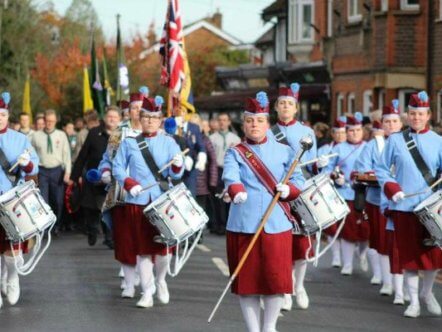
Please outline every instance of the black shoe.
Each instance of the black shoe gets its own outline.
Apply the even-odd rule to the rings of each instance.
[[[108,248],[113,250],[114,248],[114,244],[112,240],[107,240],[105,239],[102,244],[107,246]]]
[[[58,226],[54,226],[54,228],[52,230],[52,235],[56,237],[58,237],[60,234],[60,228]]]
[[[88,234],[88,242],[89,246],[94,246],[96,244],[97,240],[97,235],[95,234]]]

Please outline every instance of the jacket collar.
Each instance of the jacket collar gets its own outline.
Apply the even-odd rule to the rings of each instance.
[[[295,119],[292,120],[288,122],[284,122],[280,120],[277,121],[277,122],[279,125],[287,127],[292,125],[296,124],[297,120]]]
[[[266,136],[259,142],[257,142],[248,138],[246,138],[246,142],[250,145],[259,145],[263,144],[267,142],[267,138]]]

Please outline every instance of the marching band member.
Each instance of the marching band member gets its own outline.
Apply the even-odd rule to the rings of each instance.
[[[388,212],[388,199],[382,191],[380,193],[380,204],[379,208],[385,219],[381,218],[378,220],[382,221],[385,220],[384,231],[383,233],[381,224],[379,235],[382,237],[378,242],[383,244],[379,252],[381,255],[381,266],[383,275],[388,275],[388,272],[392,275],[394,297],[393,304],[399,305],[403,305],[405,300],[404,291],[403,273],[398,263],[398,256],[395,238],[393,221],[387,216]],[[400,115],[400,111],[398,108],[399,100],[393,100],[391,106],[386,106],[383,108],[382,119],[382,123],[386,139],[387,142],[389,137],[394,133],[401,131],[402,125],[402,121]],[[387,272],[385,264],[388,260],[390,270]],[[380,155],[375,166],[376,168],[381,159]],[[388,257],[384,259],[384,255],[388,255]],[[393,171],[392,174],[394,176]]]
[[[346,141],[346,120],[347,120],[345,116],[341,116],[336,119],[334,123],[331,131],[331,135],[333,140],[331,143],[324,145],[318,149],[318,157],[326,155],[331,154],[334,147],[338,144],[342,142]],[[341,251],[340,240],[341,239],[337,238],[331,247],[332,255],[332,266],[339,268],[341,267]],[[329,243],[332,241],[337,230],[337,224],[334,224],[323,231],[327,234],[327,239]]]
[[[294,83],[288,88],[283,87],[279,89],[279,95],[275,105],[275,108],[278,115],[278,122],[269,132],[269,136],[281,143],[289,145],[295,152],[299,150],[300,146],[299,142],[302,137],[308,136],[312,137],[314,145],[311,150],[307,151],[303,157],[304,161],[316,158],[316,140],[313,130],[296,120],[299,102],[299,84]],[[293,241],[292,256],[293,264],[293,271],[295,286],[296,301],[299,308],[303,309],[307,309],[309,305],[309,299],[304,286],[304,281],[307,268],[306,254],[310,246],[308,237],[301,234],[293,234]],[[283,310],[291,310],[292,304],[292,297],[290,293],[285,295]],[[328,161],[327,159],[319,161],[322,168]],[[310,255],[313,254],[312,248],[310,248]]]
[[[299,194],[304,182],[303,176],[298,168],[293,174],[287,186],[277,182],[282,180],[293,160],[294,151],[286,146],[266,137],[266,133],[269,127],[268,114],[269,110],[267,95],[263,92],[259,92],[256,99],[248,98],[245,109],[243,125],[246,138],[245,142],[228,149],[224,161],[223,179],[228,189],[228,194],[232,202],[227,223],[227,254],[230,271],[233,272],[257,229],[263,215],[276,192],[281,191],[281,199],[275,207],[242,269],[232,285],[232,292],[238,295],[242,313],[249,331],[275,331],[277,319],[283,302],[284,294],[291,294],[293,286],[291,252],[286,250],[292,245],[292,221],[289,205],[283,202],[295,199]],[[262,330],[260,320],[260,297],[264,303],[264,317]]]
[[[135,262],[139,271],[143,293],[141,299],[137,302],[137,306],[147,308],[153,306],[153,296],[156,287],[156,294],[159,301],[164,304],[169,303],[169,294],[165,278],[167,273],[170,256],[165,245],[155,242],[153,237],[160,234],[143,214],[143,208],[162,194],[162,191],[158,185],[145,190],[143,188],[156,182],[156,178],[144,159],[142,150],[146,149],[151,155],[156,165],[160,168],[172,159],[172,166],[163,172],[163,176],[178,179],[182,176],[184,160],[179,148],[171,136],[163,134],[158,134],[162,120],[162,98],[158,96],[154,99],[144,99],[140,115],[140,121],[142,128],[142,134],[134,138],[125,139],[121,144],[113,161],[112,172],[116,179],[129,193],[126,197],[126,204],[117,212],[122,214],[113,220],[115,239],[115,257],[123,265],[126,287],[123,291],[122,297],[133,298],[135,294],[134,284],[135,274]],[[156,274],[155,279],[153,273],[154,266]]]
[[[430,236],[413,211],[418,204],[431,195],[431,191],[421,193],[430,186],[439,176],[442,170],[442,138],[434,132],[429,130],[428,123],[431,117],[428,94],[424,91],[411,96],[409,102],[407,119],[410,129],[390,136],[381,157],[381,161],[378,165],[376,172],[385,194],[389,200],[388,210],[394,224],[394,230],[400,265],[405,271],[405,280],[410,296],[410,304],[404,312],[405,317],[418,317],[420,313],[420,307],[419,296],[426,305],[427,310],[434,315],[441,315],[441,308],[433,293],[432,289],[438,269],[442,268],[442,252],[438,246],[433,246],[425,241]],[[422,271],[423,277],[423,286],[419,295],[418,288],[419,279],[418,271]],[[395,177],[391,176],[391,166],[395,166]],[[420,193],[407,198],[405,194],[414,192]]]
[[[391,277],[386,236],[386,219],[381,212],[379,207],[381,200],[380,188],[374,187],[366,187],[365,210],[370,228],[369,249],[367,253],[368,258],[373,274],[370,282],[374,285],[379,285],[382,281],[382,287],[380,290],[380,295],[389,295],[393,294],[392,275]],[[374,174],[375,165],[378,163],[381,153],[385,146],[385,140],[384,135],[389,134],[387,124],[389,120],[383,118],[383,122],[374,121],[372,127],[372,139],[367,143],[356,161],[354,168],[354,173]],[[396,121],[399,116],[399,112],[396,104],[396,113],[392,113]],[[385,106],[383,110],[383,116],[390,110],[391,106]],[[383,131],[386,126],[387,131]]]
[[[10,101],[10,94],[6,92],[0,96],[0,191],[0,195],[4,194],[16,185],[18,180],[22,179],[27,175],[37,175],[39,160],[29,141],[25,135],[14,130],[8,129],[8,124],[9,114],[8,105]],[[19,299],[20,293],[19,277],[15,265],[15,260],[12,254],[16,255],[17,265],[23,265],[22,251],[26,248],[26,243],[22,244],[23,248],[19,245],[13,245],[14,254],[11,250],[11,245],[7,237],[3,227],[0,223],[0,254],[4,263],[0,265],[7,270],[6,287],[0,287],[6,291],[6,298],[11,305],[15,305]],[[18,167],[9,173],[9,168],[18,161]],[[0,296],[0,309],[3,304],[1,294]]]
[[[347,202],[350,209],[350,213],[347,217],[340,236],[341,240],[342,260],[343,266],[341,270],[341,274],[346,275],[351,275],[353,271],[353,257],[356,243],[359,247],[361,270],[368,271],[368,264],[366,260],[366,253],[368,246],[369,227],[367,222],[362,221],[362,214],[357,212],[354,208],[354,203],[355,193],[351,186],[351,182],[350,175],[353,169],[355,162],[359,156],[365,144],[363,140],[362,117],[362,113],[356,113],[355,116],[348,117],[346,123],[347,141],[340,143],[333,148],[332,152],[338,154],[338,156],[330,159],[330,163],[325,167],[324,171],[330,174],[335,183],[340,194]]]
[[[180,115],[175,117],[175,119],[178,129],[177,128],[178,135],[184,137],[189,150],[188,156],[194,160],[194,164],[192,170],[184,172],[183,179],[185,184],[194,197],[196,196],[197,170],[203,172],[205,169],[207,161],[207,156],[201,132],[197,125],[186,120],[187,110],[185,107],[181,107],[180,111]]]
[[[98,168],[101,173],[101,182],[107,185],[114,181],[112,175],[112,161],[121,142],[128,137],[135,137],[141,133],[140,114],[141,107],[144,99],[144,95],[142,92],[130,93],[130,100],[129,102],[122,100],[118,102],[120,108],[123,114],[127,113],[129,117],[121,122],[117,130],[111,133],[108,144]],[[117,218],[121,216],[120,210],[121,206],[115,205],[115,203],[111,203],[110,205],[104,205],[103,212],[103,219],[108,226],[110,225],[113,218]],[[119,276],[123,278],[121,284],[121,288],[124,289],[126,284],[124,277],[124,273],[122,268],[120,268]],[[113,195],[109,191],[107,195]],[[105,202],[109,201],[107,196]]]

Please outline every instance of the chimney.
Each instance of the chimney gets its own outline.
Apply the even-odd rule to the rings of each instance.
[[[215,26],[220,29],[222,29],[222,15],[219,10],[219,8],[217,8],[217,10],[209,20],[209,22]]]

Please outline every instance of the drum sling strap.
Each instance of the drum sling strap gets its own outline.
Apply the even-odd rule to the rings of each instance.
[[[0,165],[9,181],[10,181],[13,187],[14,187],[17,185],[19,178],[18,173],[18,169],[17,167],[14,173],[10,173],[9,171],[10,165],[6,158],[6,157],[2,149],[0,147]]]
[[[135,137],[136,140],[141,153],[147,165],[155,179],[159,184],[160,188],[165,192],[170,189],[169,182],[162,174],[159,174],[159,168],[156,164],[151,153],[148,148],[149,147],[148,143],[144,139],[142,134]],[[173,185],[176,182],[172,181]]]
[[[407,129],[402,132],[407,148],[411,155],[417,167],[429,187],[438,179],[432,176],[431,172],[424,160],[417,147],[416,143],[413,139],[410,134],[410,129]],[[432,189],[434,192],[437,191],[437,186]]]
[[[280,143],[285,145],[290,146],[290,145],[285,134],[282,132],[277,124],[276,124],[270,128],[274,136],[276,141]],[[305,167],[301,167],[301,170],[305,179],[307,179],[311,178],[311,174],[309,173]]]
[[[249,167],[271,195],[273,196],[275,193],[275,189],[277,182],[273,175],[270,171],[252,150],[244,143],[240,143],[234,148],[244,160]],[[294,217],[291,212],[290,204],[286,202],[279,201],[277,202],[284,212],[290,221],[293,223],[295,231],[300,231],[299,227]]]

